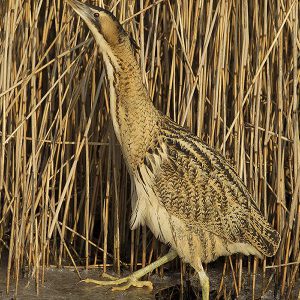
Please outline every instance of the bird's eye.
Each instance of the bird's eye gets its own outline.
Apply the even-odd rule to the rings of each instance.
[[[94,13],[94,17],[97,18],[99,17],[99,13]]]

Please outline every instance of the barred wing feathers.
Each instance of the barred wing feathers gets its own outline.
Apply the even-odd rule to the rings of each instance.
[[[244,184],[234,170],[223,157],[187,130],[165,117],[161,130],[160,143],[159,147],[167,152],[157,168],[149,165],[149,168],[154,169],[154,188],[161,204],[171,214],[184,221],[189,228],[195,233],[206,231],[216,235],[230,243],[243,243],[250,244],[262,254],[272,256],[277,250],[280,240],[280,236],[270,225],[262,215]],[[151,164],[151,160],[146,160],[146,163]]]

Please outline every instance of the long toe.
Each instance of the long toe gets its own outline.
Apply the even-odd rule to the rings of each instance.
[[[93,283],[102,286],[110,286],[122,284],[128,282],[126,281],[130,281],[132,279],[129,277],[124,277],[126,278],[122,278],[115,280],[97,280],[88,278],[80,281],[82,282],[89,283]]]
[[[125,285],[117,287],[113,287],[112,290],[113,291],[124,291],[130,288],[131,287],[143,288],[145,287],[151,290],[153,290],[153,285],[151,281],[140,281],[133,279],[132,279]]]
[[[101,277],[114,281],[119,279],[118,278],[114,276],[110,275],[106,273],[102,273]]]

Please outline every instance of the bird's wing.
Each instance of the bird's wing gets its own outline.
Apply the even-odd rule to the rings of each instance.
[[[165,154],[160,158],[159,166],[154,169],[154,188],[161,204],[165,207],[168,212],[182,220],[196,233],[205,230],[209,231],[233,243],[249,243],[254,246],[265,255],[273,255],[277,248],[280,240],[279,234],[269,225],[260,212],[246,187],[234,170],[222,156],[188,131],[170,120],[166,119],[167,124],[161,128],[161,139],[158,146]],[[146,158],[145,163],[152,168],[150,160]]]

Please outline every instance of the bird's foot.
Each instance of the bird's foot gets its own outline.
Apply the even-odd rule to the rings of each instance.
[[[100,286],[114,286],[116,287],[112,287],[112,291],[124,291],[130,288],[131,286],[140,288],[142,287],[146,287],[150,289],[151,290],[153,290],[153,285],[151,281],[139,281],[136,277],[131,275],[131,276],[126,277],[118,279],[103,281],[99,280],[91,279],[88,278],[81,281],[81,282],[92,283],[96,284]],[[103,274],[104,276],[102,277],[107,277],[111,279],[113,278],[112,276]],[[121,286],[118,285],[123,285]]]
[[[87,278],[81,282],[92,283],[102,286],[116,286],[111,289],[114,291],[123,291],[129,289],[131,286],[136,287],[146,287],[153,291],[153,286],[152,282],[148,281],[139,281],[139,279],[161,266],[177,257],[177,252],[174,250],[170,250],[168,253],[154,262],[143,268],[138,270],[129,276],[123,278],[117,279],[109,275],[103,275],[107,278],[114,279],[112,280],[102,281]]]

